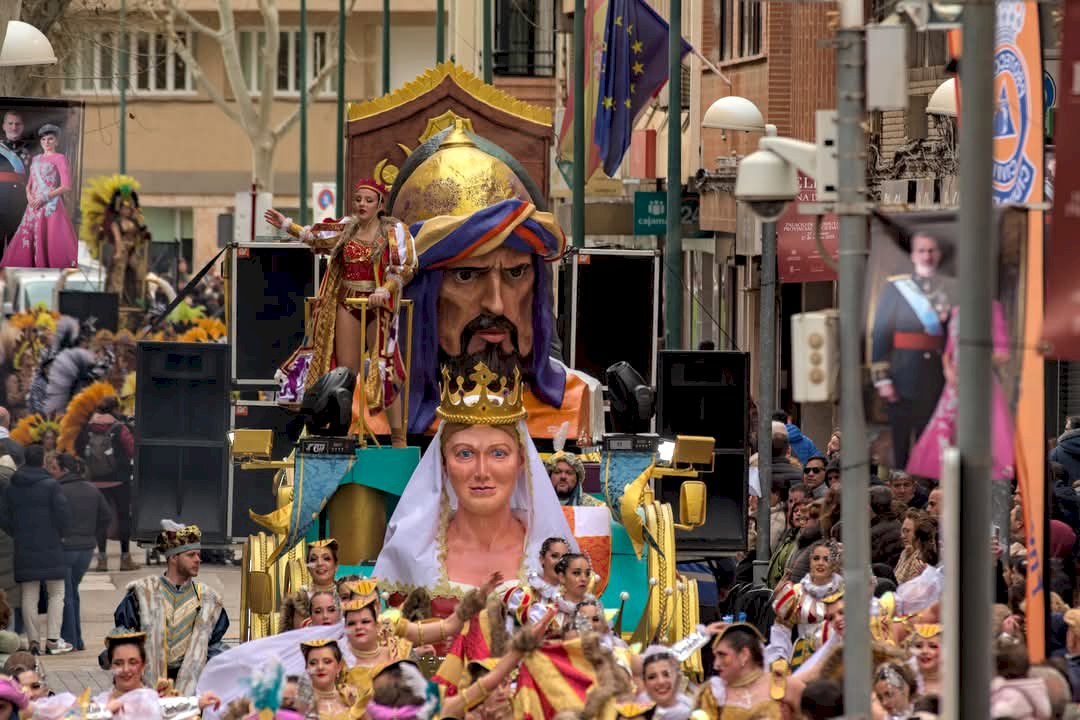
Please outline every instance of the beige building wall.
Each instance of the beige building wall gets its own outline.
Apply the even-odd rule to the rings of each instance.
[[[244,130],[217,106],[197,80],[195,92],[184,94],[148,94],[130,91],[127,106],[127,171],[141,182],[143,204],[149,208],[178,208],[192,219],[194,264],[197,268],[217,251],[217,216],[232,210],[234,193],[250,189],[253,164],[251,144]],[[382,94],[382,0],[357,0],[347,31],[346,100],[357,101]],[[434,0],[394,0],[391,22],[391,78],[395,87],[408,81],[435,63]],[[116,92],[94,94],[62,92],[60,80],[55,93],[86,102],[83,160],[84,177],[117,172],[119,149],[119,100]],[[334,181],[336,142],[336,93],[317,93],[309,96],[308,127],[308,182]],[[273,181],[277,205],[289,208],[298,206],[300,137],[298,121],[280,138],[275,151]],[[231,104],[236,100],[226,79],[220,48],[211,37],[198,36],[194,51],[207,81],[219,89]],[[330,29],[337,21],[336,0],[309,0],[308,26],[311,31]],[[236,1],[235,27],[257,29],[263,24],[254,2]],[[117,29],[116,18],[100,11],[76,16],[75,22],[84,22],[87,32]],[[299,95],[277,95],[271,112],[275,126],[298,109]],[[213,0],[196,0],[187,4],[198,20],[216,28],[218,23]],[[281,3],[281,27],[291,30],[299,26],[298,2]],[[148,18],[130,15],[131,30],[160,28]]]

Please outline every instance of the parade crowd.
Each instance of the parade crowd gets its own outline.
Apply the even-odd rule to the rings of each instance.
[[[592,562],[565,537],[547,537],[526,581],[508,581],[496,570],[485,583],[462,593],[453,610],[440,619],[425,588],[395,599],[373,579],[339,575],[338,542],[330,538],[308,545],[309,584],[283,602],[276,635],[228,649],[223,642],[230,623],[219,594],[199,580],[201,549],[199,528],[165,521],[155,549],[165,558],[165,571],[133,582],[115,612],[116,629],[105,638],[99,664],[111,672],[114,686],[94,699],[49,691],[39,657],[86,648],[79,624],[78,587],[120,506],[130,510],[130,431],[111,396],[94,411],[78,455],[48,450],[44,443],[19,444],[8,435],[8,411],[0,409],[0,526],[14,544],[15,597],[0,601],[0,649],[7,657],[0,683],[0,718],[120,717],[255,717],[345,719],[560,717],[689,718],[830,718],[843,716],[844,581],[840,573],[844,545],[839,503],[843,471],[840,433],[832,434],[823,453],[785,416],[777,414],[769,447],[772,470],[769,529],[752,529],[747,552],[709,565],[716,585],[716,620],[674,646],[628,644],[619,632],[618,609],[604,607],[593,594]],[[873,478],[870,494],[874,716],[878,718],[936,718],[941,709],[943,632],[938,520],[944,507],[941,487],[897,471],[882,471]],[[998,571],[992,635],[996,670],[991,697],[994,718],[1077,718],[1080,695],[1080,612],[1076,590],[1080,418],[1070,418],[1069,428],[1051,452],[1051,634],[1046,662],[1029,663],[1025,639],[1024,581],[1027,570],[1018,499],[1008,537],[992,543]],[[553,492],[563,506],[597,503],[584,489],[584,466],[574,454],[560,451],[545,461]],[[770,531],[773,549],[764,590],[750,581],[757,532]],[[119,459],[111,479],[88,482],[101,430]],[[704,652],[708,677],[687,676],[682,662],[695,650]],[[130,519],[119,517],[121,542],[129,542]],[[39,628],[38,609],[44,598],[48,623]],[[125,546],[124,569],[136,568]],[[765,593],[769,601],[755,604],[748,598]],[[108,568],[102,551],[97,568]]]

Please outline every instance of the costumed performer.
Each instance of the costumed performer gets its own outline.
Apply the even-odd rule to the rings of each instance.
[[[564,422],[556,433],[553,442],[554,452],[546,457],[544,462],[557,495],[564,506],[596,506],[605,507],[604,503],[584,492],[585,469],[581,460],[576,454],[565,451],[569,422]]]
[[[285,379],[279,401],[299,404],[304,392],[335,365],[349,367],[366,386],[368,408],[387,411],[393,448],[405,447],[405,430],[399,393],[406,376],[399,341],[399,308],[403,289],[412,278],[416,268],[416,253],[413,238],[408,228],[396,219],[382,214],[387,191],[377,180],[365,179],[354,186],[352,216],[303,228],[272,208],[265,213],[266,222],[309,244],[316,253],[329,254],[329,262],[312,315],[311,348],[301,348],[288,359],[282,369]],[[352,298],[367,298],[369,306],[367,337],[371,347],[361,347],[361,308],[346,306],[345,301]],[[362,367],[365,352],[369,353],[367,368]]]
[[[713,644],[715,676],[702,686],[698,694],[697,707],[704,711],[710,720],[746,720],[757,719],[778,720],[786,716],[783,706],[787,705],[790,711],[798,712],[803,683],[799,679],[788,676],[788,666],[785,660],[773,661],[766,672],[764,652],[764,639],[754,626],[744,623],[728,625],[717,637]]]
[[[499,377],[481,362],[470,374],[471,388],[460,375],[453,380],[444,368],[442,398],[437,412],[442,421],[433,441],[413,473],[389,523],[384,544],[373,571],[384,589],[401,594],[423,587],[433,596],[433,614],[446,618],[465,591],[483,584],[493,571],[501,573],[511,585],[526,581],[527,573],[540,571],[539,559],[545,539],[552,537],[572,538],[569,526],[525,425],[520,374],[515,368],[512,378]]]
[[[662,646],[649,646],[642,655],[643,668],[642,673],[644,688],[649,700],[655,704],[654,718],[663,718],[667,720],[686,720],[693,710],[693,701],[685,692],[686,681],[681,671],[680,663],[669,647]]]
[[[43,152],[32,159],[26,190],[27,205],[19,226],[0,260],[0,267],[70,268],[76,266],[78,240],[62,195],[71,190],[72,182],[67,158],[58,151],[60,128],[52,124],[44,124],[37,133]]]
[[[306,669],[314,691],[315,705],[314,709],[317,720],[351,720],[354,716],[351,711],[357,698],[355,690],[345,682],[344,674],[346,669],[341,649],[334,639],[323,638],[301,642],[300,646],[304,657]]]
[[[163,529],[157,537],[156,548],[165,558],[166,569],[163,575],[145,577],[130,584],[114,615],[117,626],[145,632],[147,661],[143,673],[143,682],[150,687],[165,678],[174,681],[176,691],[181,695],[192,695],[208,659],[224,651],[222,642],[230,623],[220,595],[207,585],[196,580],[200,570],[201,530],[195,525],[183,526],[167,520],[162,520]]]
[[[381,617],[380,612],[380,599],[377,589],[377,581],[371,579],[352,582],[353,598],[344,606],[346,627],[347,651],[353,657],[347,676],[348,683],[358,691],[358,705],[361,709],[370,696],[372,678],[382,668],[392,662],[410,657],[413,647],[436,643],[444,643],[457,637],[466,622],[482,611],[488,598],[503,579],[497,571],[491,575],[483,586],[467,593],[450,617],[428,622],[411,622],[399,612],[395,611],[396,618]]]
[[[772,603],[776,616],[788,625],[796,625],[798,638],[795,643],[793,656],[789,659],[793,669],[797,669],[821,642],[820,635],[825,614],[823,599],[842,588],[843,578],[834,571],[840,565],[836,547],[828,541],[818,541],[811,546],[809,573],[798,583],[787,581],[781,583],[774,592]]]
[[[336,595],[338,591],[335,579],[339,564],[338,556],[339,544],[335,538],[325,538],[308,544],[306,565],[311,581],[310,586],[303,586],[295,592],[288,595],[283,599],[280,612],[281,620],[281,630],[286,631],[302,627],[305,620],[311,615],[310,601],[315,592],[329,592]]]
[[[156,688],[148,686],[145,680],[148,662],[146,643],[148,634],[125,627],[116,627],[105,637],[105,652],[108,663],[107,668],[112,675],[112,689],[94,696],[94,704],[111,712],[113,718],[137,720],[155,720],[159,718],[175,717],[178,712],[186,717],[196,717],[204,708],[216,708],[221,704],[215,693],[205,693],[199,697],[189,696],[163,697]],[[153,685],[161,684],[163,690],[168,683],[157,683]]]
[[[913,700],[917,692],[917,683],[914,673],[904,664],[894,660],[880,664],[876,669],[873,680],[873,701],[871,715],[876,720],[907,720],[914,715]]]
[[[151,236],[140,207],[138,192],[140,184],[133,178],[125,174],[92,178],[84,189],[81,204],[83,221],[80,233],[92,256],[100,259],[106,270],[105,292],[118,294],[121,306],[148,305],[147,282]]]
[[[541,546],[539,558],[539,570],[533,570],[528,573],[527,585],[535,591],[541,600],[549,602],[554,600],[560,591],[561,580],[556,569],[562,557],[571,551],[569,543],[563,537],[550,537],[545,539]]]
[[[941,695],[943,688],[940,667],[943,637],[943,626],[937,623],[916,623],[913,628],[914,631],[908,640],[908,647],[916,662],[920,677],[920,689],[919,694],[923,696],[936,695]]]

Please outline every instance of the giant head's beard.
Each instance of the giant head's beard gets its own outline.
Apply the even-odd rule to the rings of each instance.
[[[518,343],[518,333],[513,323],[506,317],[482,313],[468,323],[462,332],[460,345],[462,352],[455,356],[448,355],[440,346],[438,357],[440,367],[446,366],[452,377],[468,378],[478,363],[482,362],[498,377],[512,378],[515,369],[520,370],[523,382],[531,377],[531,354],[523,356],[517,351]],[[494,328],[505,330],[509,333],[513,349],[507,353],[497,344],[486,343],[482,349],[475,353],[466,352],[470,342],[478,332]]]

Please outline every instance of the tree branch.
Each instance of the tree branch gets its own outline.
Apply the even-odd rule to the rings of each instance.
[[[334,59],[327,62],[309,83],[307,91],[309,97],[313,96],[320,86],[338,66],[337,55],[335,51]],[[296,107],[273,131],[274,138],[278,139],[288,132],[299,118],[299,103]],[[343,29],[339,28],[327,37],[327,48],[336,47],[338,40],[338,35]],[[357,0],[351,0],[346,10],[346,17],[350,16]],[[338,88],[339,93],[345,92],[345,88]],[[345,131],[339,127],[338,132]]]
[[[228,117],[246,130],[247,126],[234,107],[228,103],[223,94],[214,84],[207,79],[201,65],[194,56],[186,42],[180,39],[175,28],[174,14],[170,11],[166,15],[165,21],[168,34],[172,40],[177,53],[190,69],[193,77],[206,91],[210,98],[222,111]]]
[[[250,99],[250,90],[245,79],[239,54],[237,34],[231,0],[218,0],[218,10],[221,32],[219,43],[225,72],[235,100],[234,104],[243,120],[242,125],[252,138],[265,129],[267,121],[255,112]]]
[[[198,20],[188,11],[179,5],[176,0],[166,0],[170,9],[180,15],[185,24],[201,34],[211,36],[220,41],[222,31],[221,28],[215,29],[204,23]]]
[[[258,0],[259,11],[263,17],[266,36],[266,45],[261,49],[260,65],[262,69],[261,76],[259,103],[259,115],[264,121],[264,127],[269,127],[276,86],[277,67],[280,44],[280,23],[276,5],[274,0]]]

